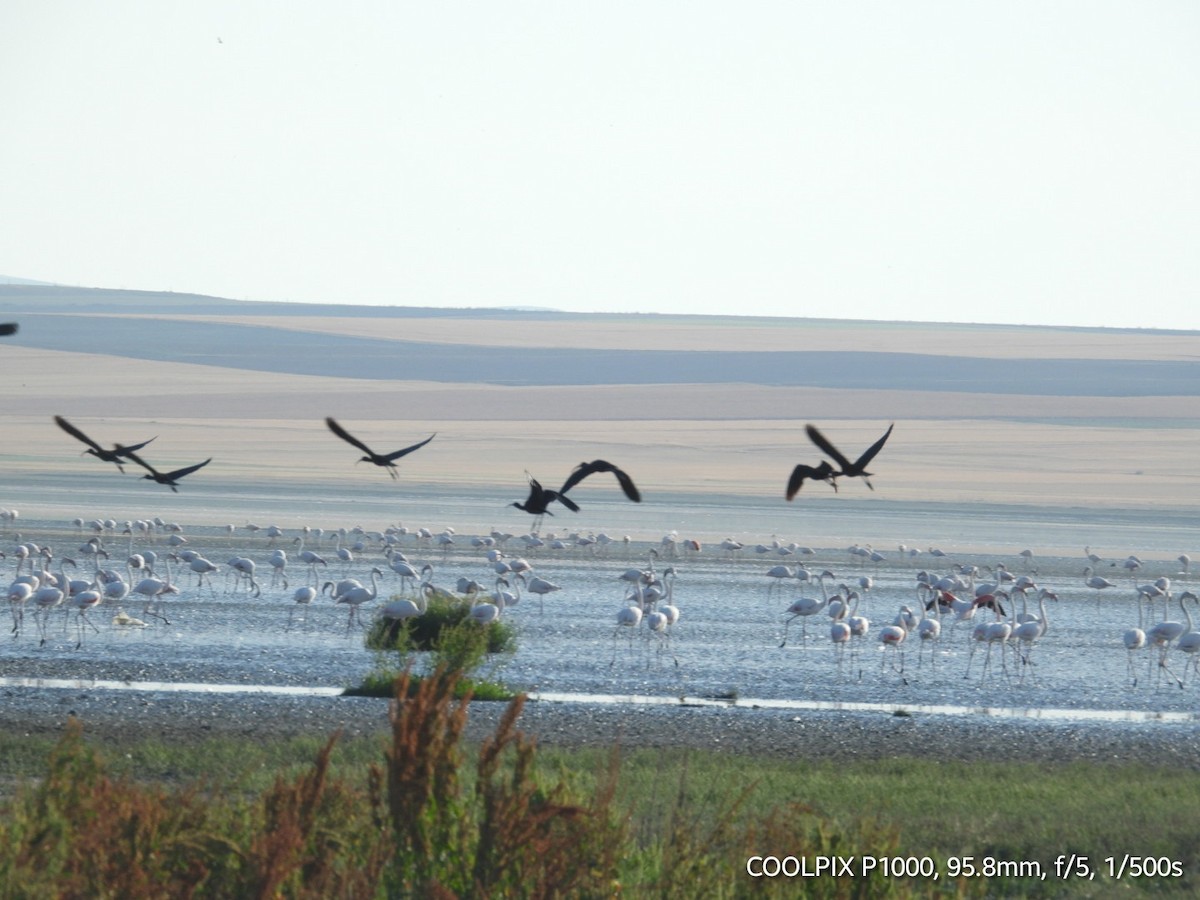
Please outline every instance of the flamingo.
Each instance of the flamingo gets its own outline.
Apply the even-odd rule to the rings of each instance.
[[[343,536],[339,533],[337,537],[335,549],[335,554],[341,562],[345,564],[344,572],[348,573],[350,566],[354,560],[353,552],[348,548],[342,546]]]
[[[560,586],[540,577],[536,576],[526,581],[526,590],[539,596],[539,610],[544,613],[544,597],[548,594],[561,590]]]
[[[764,575],[772,580],[768,587],[768,596],[771,594],[772,590],[781,589],[785,579],[794,579],[796,576],[796,571],[792,568],[782,564],[771,567]]]
[[[389,568],[399,577],[402,591],[407,583],[410,588],[415,587],[420,573],[407,561],[402,552],[389,548],[391,552],[387,554]],[[427,564],[426,568],[432,573],[432,567]]]
[[[825,570],[816,577],[822,591],[822,600],[802,596],[792,603],[785,612],[790,615],[785,624],[783,638],[779,646],[784,647],[787,641],[787,634],[791,622],[798,617],[802,619],[802,644],[807,641],[806,627],[808,618],[822,611],[828,604],[830,599],[825,586],[825,579],[835,577],[831,571]]]
[[[304,536],[297,536],[293,542],[298,545],[296,553],[300,560],[309,566],[310,575],[310,579],[316,581],[316,565],[328,566],[327,561],[321,556],[314,551],[305,549],[304,544]]]
[[[903,652],[901,648],[907,639],[909,630],[908,625],[909,617],[904,614],[908,607],[902,607],[901,613],[897,616],[893,624],[883,627],[880,632],[880,640],[886,653],[890,647],[894,657],[899,654],[900,665],[898,669],[893,661],[893,670],[903,673]],[[881,668],[886,658],[886,654],[881,661]]]
[[[673,629],[680,617],[680,610],[674,603],[674,586],[676,575],[675,567],[671,566],[664,570],[662,581],[665,589],[665,593],[658,606],[658,610],[666,617],[666,625],[668,630]]]
[[[852,633],[850,624],[844,620],[833,620],[830,626],[830,639],[834,646],[837,654],[837,670],[839,679],[842,674],[846,646],[851,641]]]
[[[981,683],[985,680],[990,666],[991,655],[994,647],[1000,644],[1002,670],[1007,674],[1007,665],[1004,656],[1004,648],[1013,631],[1013,619],[1007,620],[1000,618],[1004,613],[997,607],[996,620],[982,625],[982,634],[978,639],[987,645],[987,649],[981,675]],[[1015,605],[1010,609],[1015,616]]]
[[[70,607],[76,609],[77,636],[78,634],[76,649],[81,648],[84,634],[83,626],[84,622],[99,634],[99,629],[86,616],[87,611],[96,607],[103,601],[103,594],[97,589],[88,589],[79,592],[70,598]]]
[[[940,637],[941,629],[941,604],[936,602],[933,605],[934,617],[929,617],[926,605],[921,605],[921,615],[916,627],[917,636],[920,640],[918,647],[918,666],[921,665],[924,645],[929,644],[931,663],[935,663],[935,652],[936,644]]]
[[[350,609],[347,627],[348,632],[355,621],[359,620],[358,611],[360,606],[365,603],[374,601],[378,595],[378,579],[384,573],[377,567],[373,567],[370,572],[371,580],[371,588],[366,588],[362,586],[352,587],[344,592],[337,595],[335,599],[335,603],[348,605]]]
[[[1189,668],[1200,673],[1200,631],[1196,630],[1190,613],[1185,604],[1186,599],[1196,600],[1200,606],[1200,600],[1190,591],[1184,591],[1179,596],[1180,605],[1187,620],[1186,631],[1176,640],[1176,649],[1187,655],[1188,661],[1184,669],[1183,683],[1186,681]]]
[[[149,577],[141,579],[131,592],[140,594],[146,597],[147,601],[143,611],[143,615],[152,615],[163,620],[164,624],[171,624],[167,618],[157,609],[161,607],[161,598],[168,594],[178,594],[178,587],[171,584],[170,561],[167,557],[165,561],[166,571],[166,578]]]
[[[63,558],[60,563],[60,575],[56,577],[51,573],[47,572],[45,577],[41,577],[41,584],[34,593],[32,598],[37,608],[35,614],[41,639],[41,645],[45,645],[47,638],[47,626],[51,610],[61,605],[66,597],[69,589],[69,581],[65,574],[65,564],[70,562],[74,565],[73,561],[68,558]]]
[[[1107,579],[1097,575],[1092,574],[1094,570],[1089,566],[1082,570],[1086,586],[1098,591],[1117,586],[1116,584]]]
[[[1143,597],[1138,594],[1136,601],[1139,617],[1138,627],[1127,629],[1122,636],[1123,643],[1127,651],[1127,672],[1132,681],[1132,685],[1136,687],[1137,681],[1134,666],[1134,653],[1144,648],[1147,642],[1147,636],[1144,630],[1143,607]]]
[[[316,588],[312,586],[302,586],[295,590],[292,598],[295,604],[302,606],[307,610],[318,594]],[[293,605],[289,612],[288,623],[284,631],[290,630],[294,614],[297,607]]]
[[[669,645],[670,636],[668,629],[669,620],[664,612],[656,610],[645,613],[643,620],[646,624],[648,633],[659,641],[656,656],[660,657],[662,653]],[[672,650],[672,656],[676,666],[680,665]]]
[[[268,560],[269,565],[271,565],[272,569],[271,587],[274,587],[281,582],[284,590],[288,589],[288,580],[286,574],[287,556],[286,551],[280,548],[276,548],[272,552]]]
[[[617,663],[617,636],[623,628],[629,630],[629,650],[634,649],[634,632],[642,622],[642,618],[646,612],[643,607],[641,584],[635,584],[634,592],[625,597],[625,606],[620,607],[617,613],[617,624],[612,633],[612,660],[607,664],[610,668]]]
[[[524,576],[516,575],[512,582],[502,576],[497,578],[495,588],[491,594],[492,602],[498,605],[502,603],[504,609],[508,609],[519,604],[521,598],[520,587],[525,581]],[[517,586],[515,591],[503,590],[501,586],[506,587]]]
[[[505,607],[505,597],[507,592],[501,591],[501,586],[509,586],[508,581],[502,578],[497,578],[495,589],[488,599],[477,598],[473,601],[468,615],[472,621],[482,626],[488,626],[498,621]]]
[[[12,632],[14,637],[19,636],[23,624],[24,608],[26,603],[35,592],[36,588],[27,582],[14,581],[10,586],[8,592],[8,598],[13,619],[13,625]]]
[[[247,591],[252,591],[256,597],[261,595],[261,590],[255,578],[256,565],[253,560],[243,557],[235,557],[228,560],[229,571],[227,575],[231,574],[235,579],[235,584],[245,581]]]
[[[1045,601],[1047,597],[1057,601],[1057,595],[1050,591],[1043,588],[1039,590],[1038,598],[1039,606],[1039,617],[1018,624],[1011,635],[1019,641],[1018,647],[1024,644],[1024,650],[1021,656],[1022,662],[1022,679],[1024,675],[1025,667],[1031,665],[1031,656],[1034,645],[1044,636],[1048,628],[1048,621]],[[1024,603],[1024,592],[1022,594]]]
[[[407,619],[424,615],[428,607],[428,596],[433,590],[432,585],[422,581],[417,600],[406,598],[394,598],[384,605],[380,611],[380,617],[387,620],[401,622]]]

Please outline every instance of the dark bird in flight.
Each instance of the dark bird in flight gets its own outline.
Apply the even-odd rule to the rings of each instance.
[[[818,466],[812,466],[799,463],[793,470],[787,484],[786,499],[790,502],[800,490],[805,480],[825,481],[837,492],[836,478],[838,474],[832,467],[827,460],[822,460]]]
[[[553,515],[548,508],[551,503],[558,501],[573,511],[579,512],[579,507],[570,498],[563,496],[560,492],[544,488],[539,481],[529,475],[529,495],[524,502],[514,502],[510,505],[534,515],[539,523],[541,517],[547,514]]]
[[[137,463],[147,470],[149,474],[143,476],[144,479],[151,480],[170,487],[173,492],[177,492],[178,480],[183,477],[205,466],[211,461],[211,457],[200,463],[165,473],[159,472],[133,452],[127,452],[123,454],[129,459]]]
[[[115,444],[112,451],[105,449],[61,416],[56,415],[53,420],[63,430],[88,446],[83,453],[92,455],[103,461],[114,463],[124,473],[124,468],[122,464],[123,460],[129,458],[131,454],[149,444],[155,437],[141,443],[130,445]]]
[[[17,323],[0,323],[0,336],[8,336],[17,333],[18,329]]]
[[[641,502],[641,494],[628,474],[614,465],[604,460],[595,460],[591,462],[583,462],[576,467],[557,491],[544,488],[535,478],[529,476],[530,493],[525,502],[514,502],[510,505],[527,512],[535,516],[535,531],[545,514],[553,515],[548,506],[556,500],[573,511],[578,512],[580,507],[565,494],[586,477],[597,472],[610,472],[615,475],[625,495],[634,502]]]
[[[396,467],[394,461],[422,447],[433,439],[436,433],[428,438],[415,444],[388,454],[377,454],[362,442],[350,434],[331,417],[327,417],[324,422],[334,434],[362,451],[366,454],[358,462],[366,461],[388,469],[390,476],[394,479],[398,478]]]
[[[631,478],[625,472],[614,465],[604,460],[595,460],[591,462],[582,462],[576,467],[558,492],[560,497],[581,481],[594,473],[603,472],[609,472],[613,473],[627,498],[634,502],[641,502],[641,495]]]
[[[894,422],[882,436],[864,452],[853,464],[812,424],[806,425],[806,431],[811,441],[834,461],[840,467],[840,471],[831,474],[831,477],[861,477],[870,489],[874,489],[868,480],[872,473],[866,471],[866,467],[880,451],[888,439],[894,427]]]

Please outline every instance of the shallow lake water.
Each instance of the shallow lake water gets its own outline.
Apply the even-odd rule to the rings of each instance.
[[[400,545],[412,564],[432,564],[435,584],[452,589],[459,576],[474,579],[491,589],[496,575],[471,536],[487,532],[466,514],[482,504],[496,512],[495,523],[513,533],[504,552],[527,559],[538,574],[562,587],[542,602],[528,594],[504,614],[518,631],[518,650],[495,662],[494,678],[553,700],[759,704],[786,708],[903,709],[940,714],[1122,721],[1195,719],[1200,711],[1200,677],[1185,675],[1187,658],[1171,649],[1162,668],[1157,651],[1142,650],[1130,661],[1121,634],[1139,622],[1134,586],[1167,576],[1175,598],[1194,583],[1177,560],[1196,540],[1195,517],[1178,513],[1034,509],[1025,507],[961,508],[916,504],[822,502],[789,506],[757,500],[677,498],[647,525],[644,507],[618,503],[590,503],[587,517],[547,519],[542,534],[587,520],[593,533],[634,533],[635,539],[597,548],[527,549],[520,539],[530,520],[502,503],[511,499],[465,493],[407,503],[405,523],[423,519],[431,529],[456,528],[449,553],[408,534]],[[220,566],[211,586],[197,587],[195,576],[176,564],[171,573],[181,592],[163,602],[169,624],[145,615],[132,595],[119,605],[148,623],[145,628],[113,626],[114,605],[90,613],[99,631],[83,628],[64,607],[50,611],[46,643],[41,643],[30,606],[21,633],[0,641],[0,675],[9,689],[46,689],[82,683],[97,689],[164,683],[195,691],[272,686],[291,690],[334,689],[357,683],[377,662],[357,625],[348,627],[348,610],[324,595],[306,609],[291,602],[293,588],[314,580],[295,556],[299,526],[284,526],[290,587],[271,586],[270,540],[240,523],[300,522],[313,506],[298,503],[257,516],[240,506],[228,514],[236,529],[178,521],[188,545]],[[949,573],[955,564],[993,567],[1002,561],[1014,575],[1028,574],[1059,597],[1047,603],[1048,629],[1024,661],[996,646],[985,673],[986,646],[970,640],[970,625],[944,618],[940,640],[923,646],[912,634],[900,653],[883,649],[878,634],[904,604],[918,611],[916,572]],[[872,621],[869,634],[841,654],[830,642],[828,615],[794,620],[783,641],[787,607],[799,596],[822,596],[819,583],[767,578],[771,566],[804,564],[815,574],[828,570],[826,590],[870,576],[858,610]],[[649,564],[651,547],[661,551],[653,566],[675,568],[674,600],[682,615],[666,640],[642,628],[616,630],[616,617],[626,594],[621,572]],[[52,547],[55,560],[77,558],[68,576],[88,578],[95,565],[78,552],[92,532],[64,518],[23,519],[0,536],[11,581],[17,537]],[[309,536],[307,545],[330,560],[316,575],[316,584],[348,575],[368,584],[371,565],[382,567],[380,598],[402,591],[374,541],[349,565],[335,563],[334,542]],[[166,534],[122,536],[119,528],[101,535],[112,566],[123,571],[128,549],[169,552]],[[235,554],[256,560],[261,597],[227,585],[226,561]],[[395,521],[370,522],[371,507],[352,507],[355,519],[337,522],[344,500],[320,506],[326,532],[340,526],[382,530]],[[1118,586],[1099,592],[1084,585],[1085,544],[1106,557],[1095,569]],[[847,535],[884,553],[879,563],[850,553]],[[796,541],[815,547],[814,554],[781,554],[772,544]],[[1131,553],[1143,559],[1142,569],[1131,574],[1118,565]],[[719,548],[725,533],[746,545],[735,554]],[[678,538],[673,554],[660,538],[673,530]],[[684,539],[701,539],[700,552],[684,550]],[[901,541],[923,551],[915,557],[898,550]],[[1185,620],[1178,601],[1171,602],[1170,618]],[[361,609],[367,620],[378,601]],[[1200,628],[1200,609],[1188,607]]]

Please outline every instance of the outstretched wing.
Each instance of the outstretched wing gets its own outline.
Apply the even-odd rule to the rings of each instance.
[[[436,436],[436,432],[428,438],[415,444],[410,446],[386,455],[383,458],[389,461],[393,461],[402,457],[422,447],[431,441]]]
[[[128,456],[132,453],[143,448],[156,439],[156,437],[147,440],[147,441],[132,445],[126,445],[116,444],[113,451],[116,456]]]
[[[135,462],[144,468],[156,478],[159,477],[159,473],[149,464],[139,457],[136,453],[131,451],[124,453],[125,457]]]
[[[374,452],[366,445],[350,434],[331,417],[326,417],[325,422],[328,428],[336,435],[345,441],[360,449],[369,456],[375,456]]]
[[[205,466],[213,459],[211,457],[203,462],[175,470],[162,476],[165,481],[172,481],[181,478]]]
[[[787,484],[786,499],[790,502],[800,490],[805,479],[816,480],[827,480],[837,490],[836,483],[832,480],[833,470],[828,461],[822,460],[820,464],[815,467],[804,464],[798,464],[793,470]]]
[[[852,468],[851,463],[813,424],[807,424],[806,432],[813,443],[836,462],[840,468],[844,471]]]
[[[866,467],[882,448],[888,439],[894,427],[894,422],[887,430],[884,435],[868,448],[859,458],[855,464],[855,467],[860,470]]]
[[[579,464],[568,478],[559,491],[559,499],[563,500],[562,495],[589,475],[599,472],[610,472],[615,475],[624,493],[631,501],[641,502],[641,495],[631,478],[624,472],[616,466],[604,460],[595,460],[590,463],[586,462]]]
[[[105,453],[104,449],[94,441],[60,415],[55,415],[54,420],[60,428],[78,440],[88,445],[100,453]]]

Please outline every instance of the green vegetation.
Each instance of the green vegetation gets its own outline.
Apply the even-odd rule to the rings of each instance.
[[[403,654],[414,651],[436,651],[444,649],[446,634],[454,631],[465,625],[473,627],[486,636],[484,651],[491,654],[508,653],[515,649],[516,635],[513,626],[501,618],[485,626],[470,621],[472,602],[467,598],[436,596],[429,598],[425,611],[417,616],[404,619],[378,618],[366,634],[365,643],[368,649],[389,651],[393,650]],[[475,653],[474,641],[469,652]],[[405,599],[398,596],[391,600]]]
[[[496,680],[475,678],[473,674],[498,657],[508,657],[516,648],[516,633],[512,625],[500,618],[484,625],[471,619],[471,602],[465,598],[433,597],[420,615],[402,619],[378,618],[365,635],[365,646],[376,652],[376,665],[360,684],[347,690],[347,695],[392,697],[399,678],[410,674],[415,664],[423,662],[428,672],[443,668],[460,674],[456,689],[460,698],[469,694],[476,700],[512,700],[515,694]],[[411,691],[421,682],[421,676],[412,676],[407,680]]]
[[[1194,896],[1200,871],[1197,809],[1184,798],[1200,796],[1200,773],[1150,765],[1042,765],[953,762],[754,759],[724,753],[539,749],[516,728],[525,701],[514,699],[491,736],[475,747],[463,739],[470,700],[455,698],[460,678],[440,668],[414,689],[401,677],[387,739],[264,741],[224,738],[182,747],[148,739],[109,747],[110,762],[75,721],[55,746],[0,735],[7,789],[0,805],[0,897],[173,897],[618,896],[639,897],[842,896],[1068,896],[1112,892]],[[744,871],[748,856],[773,854],[815,859],[820,856],[929,857],[942,873],[939,881],[884,876],[752,879]],[[1131,852],[1180,862],[1183,876],[1112,881],[1102,859]],[[971,856],[980,870],[990,861],[1039,861],[1048,877],[947,878],[951,857]],[[1057,880],[1054,859],[1069,853],[1087,854],[1098,873],[1095,882]]]

